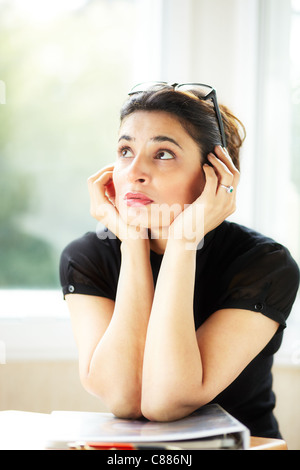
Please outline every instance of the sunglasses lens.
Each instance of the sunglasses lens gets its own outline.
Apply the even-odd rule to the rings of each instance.
[[[128,95],[131,95],[137,93],[151,91],[156,91],[165,88],[170,88],[170,89],[174,88],[179,91],[184,92],[191,92],[195,91],[199,97],[206,98],[213,90],[213,88],[207,85],[194,83],[190,83],[177,85],[171,85],[166,82],[158,82],[152,81],[150,82],[141,83],[132,88]]]
[[[200,84],[196,84],[190,83],[192,84],[183,84],[176,87],[179,91],[186,92],[193,92],[193,91],[197,92],[197,94],[203,98],[205,98],[213,89],[212,87],[205,85]]]
[[[159,90],[168,86],[168,84],[164,82],[146,82],[137,85],[133,87],[129,93],[129,95],[136,94],[134,93],[146,92],[151,90],[155,91]]]

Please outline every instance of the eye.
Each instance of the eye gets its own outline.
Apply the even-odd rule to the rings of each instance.
[[[165,151],[161,151],[157,154],[156,158],[160,160],[168,160],[173,159],[175,158],[173,153],[169,151],[163,150]]]
[[[133,155],[132,151],[128,148],[121,148],[119,151],[119,156],[123,158],[129,158],[133,157]]]

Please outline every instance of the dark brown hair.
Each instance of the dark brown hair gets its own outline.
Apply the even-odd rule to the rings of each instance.
[[[221,137],[215,111],[211,100],[206,101],[198,99],[196,90],[188,93],[167,89],[162,89],[158,91],[150,91],[137,93],[133,95],[126,101],[121,110],[121,122],[129,115],[137,111],[162,111],[173,115],[177,118],[188,133],[198,144],[204,159],[203,163],[207,162],[207,158],[208,153],[213,152],[216,145],[221,145]],[[245,129],[242,123],[231,112],[227,107],[220,105],[220,110],[222,117],[227,143],[227,149],[236,167],[240,169],[239,158],[239,151],[245,137]]]

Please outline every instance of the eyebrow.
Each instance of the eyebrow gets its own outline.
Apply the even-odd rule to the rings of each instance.
[[[122,139],[123,140],[131,141],[136,140],[128,135],[123,135],[121,136],[120,137],[118,141],[119,143]]]
[[[150,140],[153,142],[166,142],[166,141],[174,144],[180,148],[181,150],[182,148],[174,139],[167,136],[161,135],[157,135],[159,136],[152,137]],[[135,141],[136,139],[128,135],[124,134],[119,138],[119,142],[122,140],[131,141]]]

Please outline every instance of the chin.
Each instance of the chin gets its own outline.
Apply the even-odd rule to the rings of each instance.
[[[117,208],[121,217],[125,223],[131,226],[139,227],[152,230],[155,232],[167,232],[170,226],[177,216],[181,213],[184,208],[178,202],[171,205],[166,203],[162,204],[155,204],[136,206],[128,206],[122,203]]]

